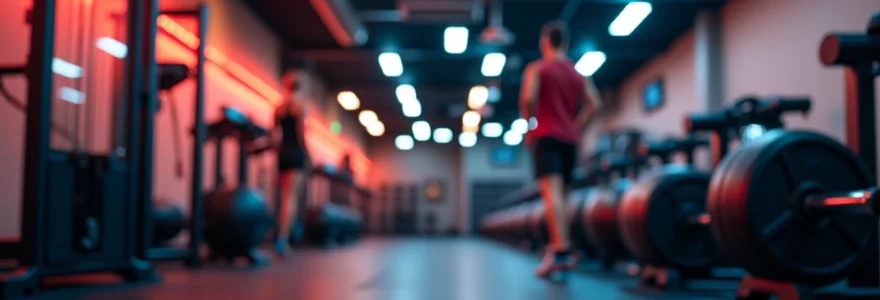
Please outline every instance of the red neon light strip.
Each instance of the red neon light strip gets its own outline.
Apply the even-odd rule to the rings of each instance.
[[[207,46],[205,55],[208,60],[258,93],[268,101],[274,103],[279,102],[283,98],[281,94],[264,81],[217,49],[211,46]],[[160,29],[187,47],[193,50],[198,49],[200,41],[198,37],[181,25],[165,15],[160,15],[157,20]],[[309,131],[317,133],[309,136],[316,138],[318,145],[339,149],[349,148],[346,142],[338,138],[333,138],[333,133],[321,122],[310,117],[307,123]],[[363,174],[370,168],[371,162],[360,150],[352,154],[352,163],[354,171]]]
[[[251,72],[234,61],[214,47],[208,46],[205,55],[208,60],[226,71],[231,75],[251,88],[270,102],[277,103],[282,98],[281,94],[265,82]],[[164,15],[160,15],[157,20],[159,28],[183,44],[191,49],[196,50],[200,43],[199,38],[194,34],[168,16]]]

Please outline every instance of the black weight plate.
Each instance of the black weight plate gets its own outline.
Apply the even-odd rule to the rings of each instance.
[[[636,184],[626,193],[621,201],[620,215],[621,233],[624,243],[637,259],[651,264],[674,267],[679,269],[694,270],[706,269],[714,265],[720,256],[720,252],[709,227],[687,223],[685,216],[706,212],[706,199],[711,175],[694,169],[686,165],[667,165],[657,174],[645,178]]]
[[[839,216],[816,220],[803,215],[799,199],[795,199],[806,184],[818,185],[826,192],[837,192],[863,189],[871,186],[872,182],[865,166],[852,152],[832,139],[810,132],[795,132],[773,131],[743,146],[722,163],[723,178],[712,182],[709,200],[714,223],[717,215],[721,221],[715,229],[724,240],[724,247],[732,257],[755,276],[775,280],[800,282],[813,285],[823,285],[840,280],[850,272],[863,251],[870,235],[877,230],[876,218],[863,216]]]
[[[618,194],[614,189],[600,188],[596,188],[591,194],[584,208],[584,230],[591,243],[598,249],[602,250],[606,256],[615,257],[624,257],[628,256],[626,249],[620,237],[618,227],[618,219],[617,209],[619,205],[619,199]]]

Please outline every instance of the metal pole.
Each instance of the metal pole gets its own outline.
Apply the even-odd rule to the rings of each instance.
[[[202,184],[203,180],[203,150],[207,132],[204,119],[205,101],[205,74],[207,35],[209,24],[209,13],[207,5],[200,5],[198,17],[198,33],[200,42],[197,51],[197,65],[194,118],[195,128],[193,151],[191,193],[191,228],[189,246],[190,256],[186,264],[191,267],[197,267],[201,266],[200,247],[203,239],[204,213]]]
[[[52,73],[52,65],[54,57],[55,21],[55,0],[37,0],[33,2],[32,17],[32,25],[31,46],[26,75],[28,80],[28,98],[26,128],[23,201],[23,213],[21,221],[21,248],[19,264],[23,266],[30,266],[41,268],[45,266],[46,234],[48,195],[49,187],[47,186],[48,176],[47,162],[50,149],[50,131],[53,89]]]
[[[133,24],[142,24],[143,27],[129,28],[129,43],[133,52],[129,58],[129,91],[124,99],[133,103],[124,104],[128,109],[129,120],[116,124],[129,124],[128,135],[125,140],[130,141],[122,149],[122,154],[117,151],[117,155],[126,156],[124,149],[129,149],[128,160],[132,165],[132,199],[136,199],[136,208],[139,218],[132,218],[140,222],[133,226],[140,226],[139,230],[141,234],[139,242],[135,244],[137,250],[136,255],[145,259],[149,259],[148,250],[152,247],[153,211],[153,165],[154,157],[153,152],[155,125],[154,113],[157,106],[158,85],[157,66],[155,60],[155,42],[157,33],[158,3],[152,0],[146,0],[143,6],[144,11],[140,14],[134,14],[129,18],[136,17]],[[133,0],[129,7],[143,1]]]

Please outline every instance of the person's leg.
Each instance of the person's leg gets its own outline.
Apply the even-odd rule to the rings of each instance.
[[[546,257],[536,271],[537,276],[547,277],[558,271],[572,268],[570,253],[571,243],[570,243],[568,219],[566,209],[564,165],[564,149],[560,148],[560,142],[550,139],[541,139],[536,143],[534,154],[535,171],[539,188],[544,204],[550,243]]]
[[[556,252],[564,252],[570,250],[570,244],[568,230],[568,223],[566,209],[566,202],[563,178],[562,174],[545,175],[538,179],[539,189],[544,202],[548,229],[550,236],[550,248]]]
[[[285,254],[287,250],[287,245],[292,227],[293,221],[292,207],[293,205],[293,183],[292,178],[296,176],[294,174],[291,170],[280,171],[278,178],[279,182],[279,207],[276,207],[278,218],[278,232],[276,238],[275,249],[278,254]]]

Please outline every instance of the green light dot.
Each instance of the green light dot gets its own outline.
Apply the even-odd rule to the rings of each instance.
[[[337,121],[335,121],[331,123],[330,128],[331,132],[332,132],[335,134],[340,134],[342,130],[342,125]]]

